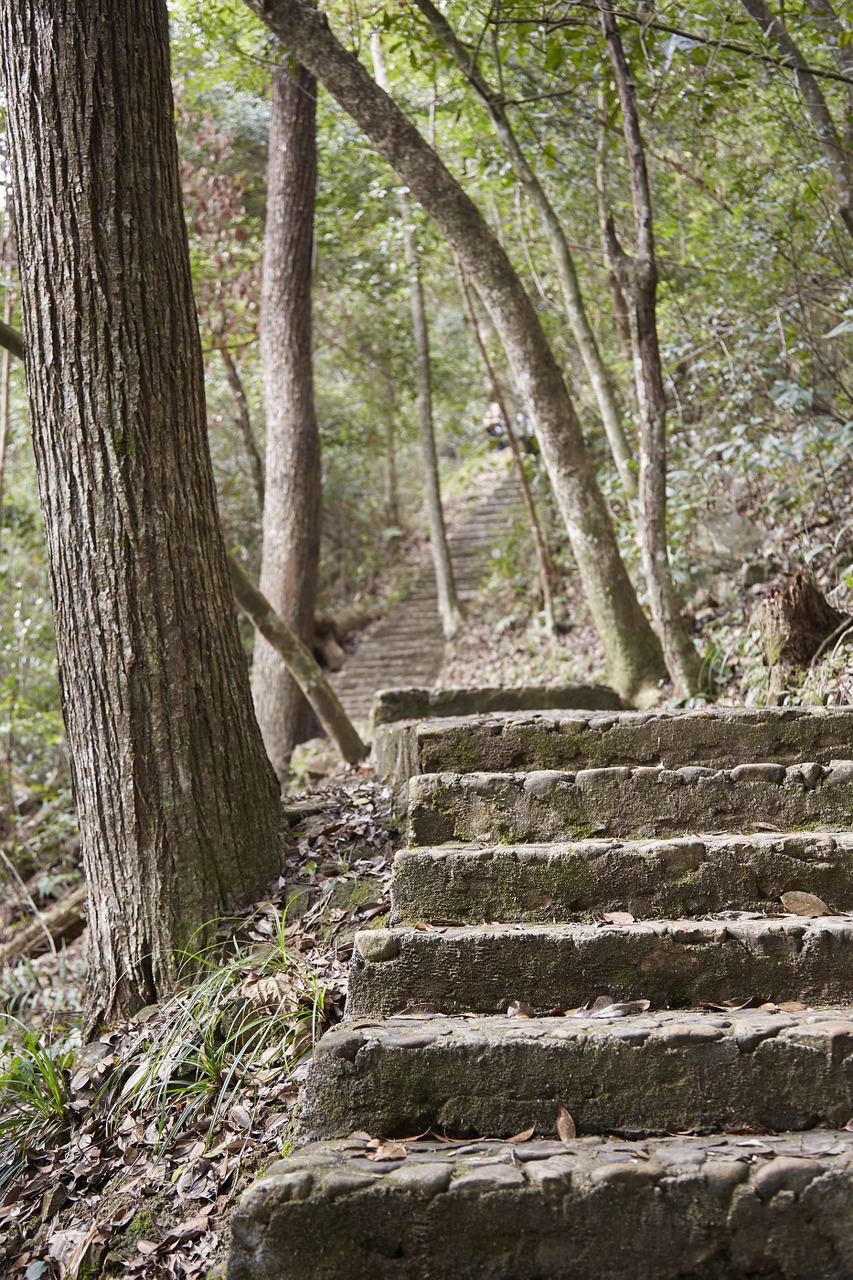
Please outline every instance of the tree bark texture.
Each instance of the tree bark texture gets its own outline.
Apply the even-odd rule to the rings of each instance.
[[[567,317],[597,402],[605,433],[625,495],[635,498],[637,491],[634,459],[617,402],[610,372],[604,360],[586,311],[574,261],[561,221],[537,175],[527,159],[513,129],[500,95],[491,88],[480,71],[474,55],[465,48],[446,19],[430,0],[414,0],[429,23],[432,31],[482,99],[499,140],[512,165],[515,174],[537,211],[544,234],[550,246],[559,278]]]
[[[784,60],[792,66],[806,109],[814,127],[839,203],[839,214],[849,234],[853,237],[853,152],[849,149],[853,136],[853,123],[846,128],[838,129],[817,78],[806,69],[808,63],[782,18],[774,15],[765,0],[741,0],[743,7],[759,26],[765,39],[771,41],[778,49]],[[843,30],[830,5],[815,5],[820,11],[825,29],[828,17],[834,18],[839,36]],[[845,59],[844,50],[851,47],[838,45],[839,64],[844,74],[853,63],[853,58]],[[848,103],[853,110],[853,99],[848,92]]]
[[[423,466],[424,487],[439,613],[445,638],[450,640],[458,630],[462,620],[455,584],[441,497],[432,403],[432,384],[429,333],[418,253],[409,203],[404,193],[399,191],[398,200],[403,226],[404,245],[409,272],[410,302],[416,354],[417,389],[417,409]],[[371,44],[375,77],[378,84],[386,93],[388,86],[386,65],[379,35],[373,34]]]
[[[775,590],[762,603],[757,613],[764,659],[768,670],[767,706],[779,705],[786,691],[795,690],[802,682],[804,671],[826,641],[852,620],[833,608],[818,589],[811,574],[801,572],[794,577],[783,591]]]
[[[313,395],[311,294],[314,205],[316,182],[316,82],[310,73],[286,60],[274,68],[267,179],[267,205],[262,285],[261,346],[266,424],[266,475],[260,588],[278,614],[305,644],[312,645],[322,518],[322,491],[320,446]],[[287,783],[291,750],[307,735],[310,714],[306,699],[270,643],[258,636],[254,653],[252,688],[265,746],[282,785]]]
[[[328,735],[337,745],[344,760],[355,764],[369,753],[353,726],[312,652],[277,614],[263,594],[255,588],[234,558],[229,556],[229,571],[235,600],[269,646],[275,651],[278,661],[285,665],[317,716]]]
[[[668,552],[666,478],[667,466],[667,412],[656,320],[656,295],[658,278],[651,197],[635,91],[614,16],[603,0],[599,1],[607,47],[622,110],[624,134],[628,156],[636,236],[636,252],[632,262],[620,248],[610,221],[611,254],[625,295],[629,301],[634,370],[640,425],[640,547],[652,614],[677,696],[688,697],[697,691],[701,660],[682,620],[682,603],[673,582]]]
[[[533,423],[570,538],[587,599],[605,651],[609,681],[626,700],[653,697],[662,668],[659,645],[643,613],[619,555],[611,517],[602,496],[573,405],[534,308],[505,251],[479,211],[418,131],[351,53],[333,36],[326,18],[305,0],[247,0],[248,5],[314,73],[369,137],[451,243],[495,324]]]
[[[132,0],[17,0],[0,6],[32,430],[50,564],[61,688],[88,889],[90,1016],[104,1020],[157,1000],[173,985],[184,948],[204,947],[213,923],[262,891],[281,866],[282,820],[278,789],[255,720],[231,595],[207,442],[202,365],[180,192],[170,79],[166,0],[141,5]]]

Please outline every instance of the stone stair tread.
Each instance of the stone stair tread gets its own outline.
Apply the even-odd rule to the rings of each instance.
[[[793,890],[814,894],[838,912],[853,911],[853,831],[827,832],[765,832],[683,836],[648,840],[592,839],[559,843],[446,845],[401,850],[395,855],[392,888],[392,923],[450,921],[469,923],[491,920],[546,922],[566,921],[617,909],[639,916],[671,915],[694,916],[727,909],[778,910],[781,894]]]
[[[678,713],[659,711],[554,710],[494,712],[480,716],[447,716],[385,731],[410,738],[408,753],[417,773],[520,770],[620,765],[662,764],[670,768],[685,765],[726,767],[761,759],[782,763],[810,760],[825,763],[833,756],[853,758],[853,708],[802,707],[757,709],[753,708],[709,707]]]
[[[776,918],[733,912],[717,918],[636,921],[628,924],[491,925],[414,929],[395,927],[356,934],[348,1000],[350,1017],[383,1017],[422,1003],[435,1004],[446,1013],[503,1013],[514,998],[540,1012],[580,1006],[604,993],[618,1000],[649,998],[655,1007],[685,1007],[758,997],[761,1002],[801,1000],[808,1004],[853,1001],[853,916],[804,917],[789,915]]]
[[[499,1016],[463,1018],[425,1012],[373,1022],[351,1018],[329,1031],[315,1047],[299,1129],[299,1141],[344,1136],[355,1129],[393,1137],[434,1130],[455,1137],[485,1134],[507,1138],[534,1125],[539,1133],[553,1128],[559,1104],[566,1105],[580,1133],[616,1132],[634,1135],[733,1128],[808,1129],[820,1124],[843,1126],[853,1114],[853,1005],[831,1008],[644,1011],[617,1017],[587,1009],[566,1017]]]
[[[729,769],[688,766],[672,769],[655,766],[596,767],[573,771],[544,769],[531,772],[484,772],[420,774],[409,781],[409,843],[422,846],[478,838],[516,842],[607,836],[672,836],[697,829],[712,832],[735,831],[750,827],[821,829],[848,826],[853,812],[853,759],[834,759],[825,766],[806,760],[785,766],[774,761],[743,763]]]
[[[425,1139],[404,1143],[405,1157],[374,1160],[366,1137],[309,1144],[273,1167],[244,1194],[234,1217],[228,1280],[372,1280],[452,1277],[456,1280],[586,1280],[593,1275],[615,1280],[740,1280],[761,1274],[784,1280],[848,1280],[853,1273],[853,1132],[823,1131],[770,1135],[675,1136],[634,1142],[593,1137],[559,1141],[449,1143]]]

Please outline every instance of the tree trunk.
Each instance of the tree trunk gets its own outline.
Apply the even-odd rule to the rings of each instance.
[[[608,442],[625,494],[631,498],[637,495],[637,484],[633,455],[615,396],[611,375],[603,358],[587,315],[574,261],[561,221],[538,177],[526,158],[513,130],[500,96],[491,89],[477,66],[476,57],[461,43],[447,20],[430,0],[414,0],[427,19],[434,34],[481,97],[499,140],[512,165],[515,174],[539,214],[541,226],[550,246],[560,281],[566,313],[596,399]]]
[[[252,584],[235,559],[229,555],[229,571],[235,599],[267,644],[274,649],[280,664],[284,664],[313,709],[327,734],[337,745],[344,760],[356,764],[369,753],[312,653],[289,626],[278,616],[268,600]]]
[[[3,354],[0,358],[0,539],[3,534],[3,488],[6,472],[6,450],[9,446],[9,390],[10,358],[13,354],[8,347],[3,347]],[[12,318],[13,289],[12,284],[12,262],[13,258],[12,235],[12,210],[7,209],[3,223],[3,243],[0,248],[0,261],[3,266],[3,273],[8,281],[5,290],[3,304],[3,326],[9,334],[14,332],[9,323]]]
[[[266,478],[260,589],[290,628],[310,647],[313,637],[322,513],[320,445],[313,400],[311,291],[314,206],[316,182],[316,81],[307,70],[285,63],[274,67],[267,184],[267,206],[262,289],[261,347],[266,415]],[[288,781],[291,750],[307,735],[310,714],[307,701],[272,646],[260,636],[255,645],[252,683],[255,705],[266,748],[282,786]]]
[[[765,39],[776,45],[783,57],[793,68],[808,113],[816,132],[839,202],[839,214],[849,233],[853,237],[853,155],[847,145],[853,132],[840,134],[816,77],[807,70],[807,62],[799,47],[790,34],[782,18],[776,18],[764,0],[741,0],[743,7],[759,26]],[[825,16],[829,5],[821,7]],[[839,34],[843,29],[838,23]]]
[[[762,603],[757,613],[765,664],[768,670],[767,706],[779,705],[785,692],[796,689],[802,681],[804,670],[826,641],[851,621],[832,607],[818,589],[811,574],[801,572],[797,574],[783,591],[775,590]]]
[[[656,321],[657,268],[651,198],[635,92],[616,23],[611,10],[599,0],[605,37],[622,110],[624,133],[629,162],[636,237],[636,256],[631,262],[617,243],[612,221],[608,223],[611,255],[630,306],[630,320],[640,429],[640,533],[641,553],[653,617],[676,694],[683,698],[697,692],[701,661],[682,619],[682,604],[672,578],[668,552],[666,479],[667,461],[667,413]]]
[[[496,403],[503,422],[527,513],[537,559],[543,610],[547,627],[552,633],[556,630],[551,585],[555,576],[552,562],[536,509],[515,433],[502,389],[488,354],[463,269],[457,258],[456,263],[463,304],[480,358],[490,396]]]
[[[402,190],[398,197],[402,221],[404,245],[409,271],[411,312],[416,351],[418,419],[424,472],[425,495],[439,611],[444,637],[450,640],[458,631],[462,618],[457,596],[441,498],[432,406],[431,366],[428,327],[418,253],[409,204]],[[380,87],[387,92],[387,71],[379,35],[373,34],[371,41],[375,78]]]
[[[235,361],[227,347],[223,345],[219,348],[228,381],[234,396],[238,422],[240,429],[256,495],[259,511],[263,514],[265,498],[265,482],[263,462],[255,439],[243,382]]]
[[[627,304],[611,253],[607,227],[609,196],[607,177],[607,120],[606,99],[603,89],[598,90],[598,130],[596,150],[596,188],[600,241],[603,261],[607,276],[621,352],[624,360],[630,364],[633,359],[630,323]]]
[[[609,511],[600,492],[574,408],[536,312],[503,248],[474,204],[412,124],[331,32],[326,17],[304,0],[246,0],[249,5],[314,73],[370,138],[439,227],[457,253],[499,333],[521,395],[529,409],[555,493],[568,530],[585,593],[605,651],[609,681],[626,700],[654,698],[662,667],[659,645],[643,613],[619,555]]]
[[[89,895],[89,1000],[92,1019],[108,1019],[160,999],[173,985],[184,949],[196,952],[210,942],[216,922],[261,892],[280,869],[282,820],[278,789],[255,722],[231,594],[207,442],[202,365],[179,184],[164,0],[141,5],[132,0],[17,0],[0,8],[30,405],[41,504],[47,534],[61,689]]]

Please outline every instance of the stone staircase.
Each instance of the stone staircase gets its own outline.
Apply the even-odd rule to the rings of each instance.
[[[445,644],[438,609],[434,570],[431,560],[419,570],[407,592],[390,610],[388,614],[347,662],[333,684],[351,720],[367,722],[377,690],[398,686],[433,686],[445,658]],[[517,479],[500,467],[493,490],[477,503],[471,514],[449,535],[448,540],[458,597],[462,606],[475,596],[488,567],[489,552],[495,543],[505,537],[523,511]]]
[[[357,935],[346,1020],[318,1043],[309,1074],[296,1153],[273,1167],[246,1193],[234,1218],[229,1280],[370,1278],[704,1280],[849,1280],[853,1273],[853,1065],[853,711],[820,709],[710,710],[674,714],[564,711],[496,714],[390,725],[410,780],[409,841],[395,861],[391,926]],[[822,898],[833,914],[791,914],[780,901],[792,892]],[[805,897],[799,908],[819,913],[821,903]]]

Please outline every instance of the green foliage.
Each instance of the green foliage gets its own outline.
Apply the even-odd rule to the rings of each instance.
[[[0,1033],[3,1038],[0,1080],[0,1191],[19,1175],[29,1152],[47,1148],[73,1127],[74,1118],[69,1106],[68,1080],[74,1051],[66,1040],[52,1045],[45,1036],[30,1030],[21,1021],[6,1015]]]

